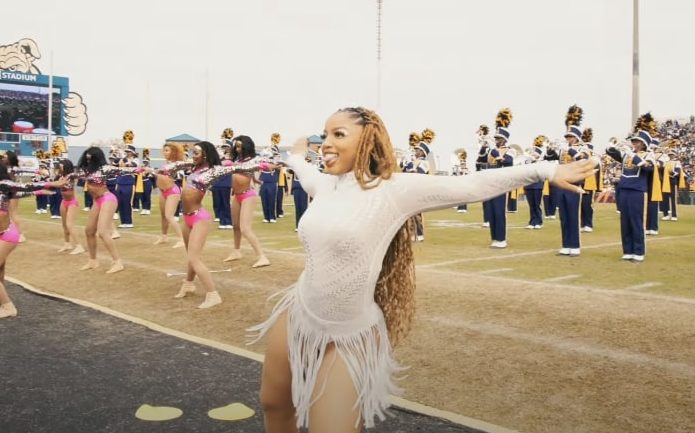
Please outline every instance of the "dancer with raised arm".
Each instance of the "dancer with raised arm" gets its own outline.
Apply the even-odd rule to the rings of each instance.
[[[85,150],[78,161],[77,167],[78,171],[71,176],[76,178],[81,177],[85,179],[85,186],[93,197],[94,203],[88,215],[85,230],[89,255],[88,262],[79,269],[86,270],[96,269],[99,265],[97,258],[97,237],[101,238],[102,242],[112,258],[112,263],[106,273],[110,274],[122,271],[124,267],[112,238],[113,228],[113,217],[118,205],[118,201],[115,195],[108,190],[106,183],[107,179],[120,175],[135,174],[142,169],[138,167],[118,167],[108,164],[104,152],[98,147],[92,146]]]
[[[586,178],[593,170],[593,163],[583,162],[561,166],[544,163],[530,164],[479,172],[465,177],[447,176],[424,176],[398,172],[394,151],[384,124],[377,114],[364,108],[347,108],[338,111],[326,121],[323,149],[324,174],[304,161],[306,140],[297,141],[286,164],[298,174],[305,189],[314,199],[299,223],[299,235],[306,252],[305,270],[275,308],[269,320],[250,330],[266,337],[267,347],[262,375],[261,396],[266,432],[297,432],[300,426],[308,426],[311,432],[359,432],[362,424],[372,428],[376,418],[383,419],[389,403],[389,395],[399,393],[392,377],[401,369],[393,357],[392,346],[408,333],[414,313],[414,261],[407,220],[417,213],[490,198],[525,184],[549,179],[560,187],[578,189],[566,182]]]
[[[183,148],[180,144],[168,143],[162,147],[162,154],[167,163],[161,168],[154,170],[156,177],[156,185],[159,190],[159,203],[161,226],[161,236],[153,243],[156,245],[168,242],[168,233],[170,227],[176,235],[176,242],[172,248],[179,248],[184,246],[182,230],[180,226],[176,220],[175,213],[181,198],[181,188],[176,184],[176,180],[179,170],[176,163],[184,161],[185,157],[185,152]]]
[[[194,144],[192,152],[192,162],[178,163],[171,164],[178,170],[191,170],[181,194],[184,220],[183,235],[187,253],[187,276],[175,298],[182,298],[195,291],[194,279],[197,274],[206,292],[205,300],[197,307],[202,309],[209,308],[222,303],[221,298],[215,287],[207,267],[202,260],[202,253],[209,230],[212,218],[210,214],[202,205],[202,201],[206,192],[217,178],[231,174],[248,173],[273,166],[268,164],[250,159],[237,164],[222,165],[217,150],[211,143],[205,141]]]
[[[32,197],[42,194],[48,195],[52,194],[44,189],[61,187],[65,181],[51,182],[44,182],[22,183],[13,181],[6,165],[0,163],[0,318],[13,317],[17,315],[17,310],[4,287],[5,265],[6,261],[11,252],[15,249],[19,241],[21,234],[17,226],[12,220],[10,212],[10,201],[24,197]]]
[[[60,212],[62,225],[64,236],[64,246],[59,249],[58,252],[65,252],[70,251],[69,254],[76,255],[86,251],[78,239],[75,227],[75,220],[79,207],[79,203],[75,195],[75,189],[76,179],[70,175],[74,172],[74,164],[68,159],[60,159],[56,164],[56,171],[58,176],[65,178],[66,182],[60,189],[62,196],[60,207]]]
[[[252,229],[253,213],[257,206],[258,195],[251,184],[257,180],[250,174],[232,177],[232,190],[233,194],[232,207],[232,218],[234,222],[234,251],[223,261],[239,260],[242,256],[240,248],[242,235],[250,243],[256,255],[256,261],[251,267],[255,268],[269,266],[270,262],[265,255],[258,239]],[[250,137],[242,135],[233,139],[232,158],[235,163],[245,163],[256,157],[255,144]],[[269,170],[274,170],[274,166],[268,165]]]

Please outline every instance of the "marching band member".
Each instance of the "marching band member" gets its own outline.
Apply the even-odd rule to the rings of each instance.
[[[301,184],[301,180],[294,171],[288,168],[288,172],[292,175],[292,185],[291,189],[295,206],[295,231],[298,231],[298,226],[301,218],[307,209],[309,201],[309,197],[307,193],[303,188]],[[308,138],[308,145],[316,148],[315,152],[318,152],[323,141],[321,137],[317,135],[313,135]],[[311,164],[312,160],[305,152],[304,156],[306,161]]]
[[[234,229],[234,248],[232,252],[224,261],[233,261],[241,258],[240,244],[242,236],[250,243],[256,255],[257,260],[251,267],[256,268],[269,266],[270,262],[263,252],[260,242],[252,229],[253,215],[258,199],[257,194],[251,183],[257,181],[250,172],[239,175],[233,176],[233,189],[234,199],[232,203],[232,215],[235,222]],[[250,137],[242,135],[234,138],[233,143],[232,157],[235,164],[244,164],[256,157],[255,144]],[[272,165],[266,164],[259,168],[264,170],[275,169]]]
[[[68,159],[60,159],[57,164],[56,173],[58,179],[65,179],[66,183],[59,189],[62,197],[60,212],[62,225],[64,236],[64,246],[57,251],[62,252],[70,251],[70,255],[82,254],[85,250],[79,241],[75,227],[75,220],[79,207],[79,202],[75,195],[75,189],[76,179],[70,176],[74,173],[74,164]]]
[[[175,231],[177,241],[172,248],[179,248],[184,246],[183,235],[181,227],[178,223],[175,214],[181,198],[181,188],[176,182],[180,175],[180,170],[175,169],[175,164],[184,161],[185,157],[185,151],[181,145],[172,143],[165,143],[162,149],[162,154],[166,162],[163,167],[154,170],[156,186],[159,190],[159,203],[161,230],[161,236],[154,242],[154,246],[168,241],[168,231],[170,227]],[[148,167],[149,171],[153,171]]]
[[[133,201],[133,210],[139,210],[141,215],[151,215],[151,198],[153,186],[153,176],[149,173],[142,173],[137,175],[135,186],[135,195]],[[149,167],[151,163],[150,154],[150,148],[144,148],[142,154],[143,156],[141,162],[142,167]]]
[[[131,174],[122,174],[116,177],[116,195],[118,202],[118,211],[121,223],[118,228],[133,228],[132,209],[132,202],[134,193],[135,181],[135,177]],[[125,156],[118,161],[118,167],[134,168],[140,164],[136,157],[136,149],[132,143],[134,138],[133,130],[126,130],[123,136],[123,142],[125,146],[124,150]]]
[[[584,191],[581,185],[584,182],[576,182],[576,191],[564,190],[559,191],[559,210],[561,227],[562,243],[562,247],[558,252],[559,255],[570,256],[579,256],[581,251],[580,248],[580,237],[579,216],[581,195]],[[580,142],[583,133],[579,127],[581,123],[583,115],[583,110],[579,107],[574,105],[569,108],[565,122],[567,129],[565,137],[568,147],[560,151],[560,164],[567,164],[582,159],[586,159],[587,155],[581,147]]]
[[[42,151],[38,151],[36,156],[39,160],[39,167],[38,171],[36,175],[33,179],[33,181],[38,182],[45,182],[49,181],[50,177],[48,166],[47,162],[43,159]],[[48,212],[47,207],[48,209],[49,196],[42,194],[38,194],[40,195],[36,195],[36,214],[44,214]]]
[[[622,163],[622,171],[618,187],[620,191],[620,208],[621,234],[623,254],[622,259],[638,262],[644,261],[646,250],[644,227],[644,204],[648,189],[647,172],[654,169],[654,155],[647,152],[647,148],[651,144],[652,134],[656,134],[656,123],[649,112],[639,117],[635,126],[635,133],[630,139],[633,149],[627,149],[616,146],[607,147],[606,153],[614,159]]]
[[[261,183],[259,193],[264,217],[263,220],[264,223],[276,223],[277,217],[276,213],[277,209],[279,175],[279,171],[275,170],[260,171],[259,178]],[[279,156],[279,151],[277,144],[279,141],[279,134],[276,133],[271,136],[271,148],[263,151],[268,157]]]
[[[288,180],[286,170],[282,167],[277,168],[278,176],[278,187],[276,197],[276,205],[275,214],[279,219],[284,217],[283,201],[285,195],[288,191]],[[280,153],[279,144],[281,140],[281,136],[278,132],[271,135],[271,148],[272,158],[280,158]]]
[[[430,152],[429,145],[422,140],[418,145],[414,147],[414,159],[407,162],[403,165],[402,170],[405,173],[430,174],[429,164],[427,160],[427,157]],[[412,217],[412,221],[415,228],[415,239],[418,243],[424,241],[424,228],[422,214],[418,213]]]
[[[583,183],[584,194],[582,194],[580,206],[580,226],[582,232],[593,232],[593,217],[594,211],[593,207],[594,195],[599,190],[600,180],[600,166],[596,166],[599,170],[594,174],[586,178]],[[581,152],[585,154],[587,158],[593,158],[593,145],[591,142],[593,138],[593,132],[592,128],[586,128],[582,134],[582,148]]]
[[[544,218],[547,219],[556,219],[556,214],[558,202],[559,190],[553,187],[549,182],[545,181],[543,188],[543,196]],[[543,160],[555,163],[559,163],[559,150],[556,144],[552,142],[549,142],[546,147],[545,155],[544,155]]]
[[[662,220],[677,221],[678,217],[677,212],[678,190],[685,187],[685,181],[681,163],[674,149],[669,149],[668,154],[669,160],[665,163],[664,168],[663,197],[663,215]]]
[[[489,151],[488,160],[488,169],[497,169],[503,167],[509,167],[514,165],[514,151],[508,148],[508,141],[510,137],[508,127],[512,119],[512,112],[507,108],[500,110],[496,118],[496,125],[497,129],[494,138],[496,147]],[[507,192],[483,202],[483,206],[487,206],[488,210],[490,232],[492,241],[490,247],[495,248],[507,248],[506,233],[506,204]]]
[[[543,224],[543,216],[541,208],[542,194],[544,182],[535,182],[524,186],[524,191],[529,208],[529,212],[530,216],[528,225],[525,227],[528,229],[541,229]],[[534,140],[533,147],[530,149],[526,163],[536,163],[543,160],[544,154],[544,146],[548,139],[543,135],[539,135]]]
[[[488,168],[488,159],[490,150],[489,137],[489,127],[486,125],[480,125],[477,132],[478,140],[478,153],[475,165],[476,171],[484,170]],[[483,213],[483,227],[489,227],[489,208],[483,201],[482,205]]]
[[[457,154],[458,159],[458,163],[454,166],[452,171],[452,175],[457,176],[461,176],[468,175],[467,158],[467,151],[463,150]],[[467,205],[468,204],[465,203],[457,205],[456,209],[457,213],[467,213]]]
[[[5,164],[0,164],[0,318],[4,318],[17,316],[17,310],[9,296],[5,288],[4,281],[6,260],[10,254],[16,247],[21,235],[18,228],[12,218],[10,212],[10,201],[25,197],[32,197],[36,195],[47,194],[52,194],[44,190],[47,188],[57,188],[62,186],[64,182],[44,182],[22,183],[11,180],[12,176]]]
[[[662,182],[664,170],[664,165],[668,158],[658,144],[661,144],[657,138],[652,137],[650,147],[650,151],[653,155],[653,169],[647,172],[647,184],[648,182],[647,197],[646,226],[645,235],[658,235],[659,209],[659,204],[663,201],[662,190]]]
[[[233,228],[232,219],[231,206],[232,174],[217,179],[213,184],[211,189],[213,209],[215,220],[219,222],[218,228],[224,230]],[[234,134],[229,127],[222,133],[222,143],[218,148],[218,153],[222,162],[230,163],[232,159],[231,152],[231,137],[228,139],[224,138],[230,133]]]
[[[52,219],[61,219],[61,206],[62,198],[61,191],[57,190],[56,192],[48,197],[49,205],[49,209]],[[59,178],[56,174],[57,165],[62,153],[60,145],[54,143],[51,148],[49,163],[49,169],[50,175],[53,180],[57,180]]]

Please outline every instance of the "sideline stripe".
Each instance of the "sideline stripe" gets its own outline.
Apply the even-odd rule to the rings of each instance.
[[[515,270],[512,268],[498,268],[496,269],[491,269],[483,271],[477,272],[476,273],[476,274],[480,275],[493,274],[491,273],[506,272]]]
[[[630,286],[625,288],[624,290],[640,290],[648,288],[662,285],[664,283],[658,282],[647,282],[642,284]]]
[[[578,274],[569,274],[567,275],[551,278],[544,279],[541,281],[546,282],[553,282],[562,281],[570,279],[574,279],[582,276]]]
[[[159,325],[155,323],[86,301],[57,294],[39,289],[22,281],[6,275],[5,279],[20,286],[25,290],[47,297],[64,300],[82,306],[146,327],[157,332],[199,344],[215,348],[239,356],[260,362],[264,362],[264,356],[254,352],[231,345],[192,335]],[[451,412],[438,409],[397,397],[391,396],[390,400],[393,405],[428,416],[447,420],[456,424],[490,433],[519,433],[518,431],[509,429]]]

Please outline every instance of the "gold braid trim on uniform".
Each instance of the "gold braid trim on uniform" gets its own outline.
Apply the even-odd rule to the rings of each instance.
[[[407,221],[398,231],[391,241],[384,258],[381,271],[377,281],[374,296],[375,301],[382,310],[391,343],[394,346],[405,338],[410,330],[415,311],[415,270],[411,238],[412,232]],[[380,180],[389,179],[394,172],[398,171],[394,150],[390,138],[381,118],[373,111],[360,107],[342,108],[338,111],[349,115],[364,127],[357,146],[357,152],[354,169],[355,177],[362,188],[367,189],[377,186]]]

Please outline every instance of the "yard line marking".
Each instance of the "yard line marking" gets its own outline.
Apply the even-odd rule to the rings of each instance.
[[[503,272],[512,271],[515,269],[511,268],[500,268],[496,269],[492,269],[484,271],[476,272],[476,274],[480,275],[493,274],[491,273]]]
[[[506,259],[520,257],[539,255],[557,252],[557,247],[552,249],[548,249],[525,252],[499,255],[456,259],[424,265],[421,266],[425,268],[431,268],[455,264],[480,261]],[[647,239],[647,242],[653,242],[669,240],[680,239],[695,237],[695,233],[690,235],[672,236]],[[583,250],[595,249],[599,249],[616,246],[621,246],[621,242],[611,242],[609,243],[605,243],[582,247]]]
[[[570,279],[574,279],[582,276],[578,274],[570,274],[566,275],[552,278],[543,279],[542,281],[547,282],[553,282],[562,281]]]
[[[624,288],[624,290],[640,290],[648,288],[662,285],[664,283],[658,282],[646,282],[646,283],[630,286]]]
[[[617,349],[574,339],[563,338],[549,335],[540,335],[522,331],[517,328],[490,323],[475,322],[449,318],[420,316],[420,318],[434,323],[455,328],[462,328],[483,334],[519,340],[556,349],[562,352],[571,352],[598,358],[607,358],[616,362],[634,364],[641,366],[647,366],[686,376],[695,376],[695,365],[680,362],[676,362],[642,353],[633,351]]]

